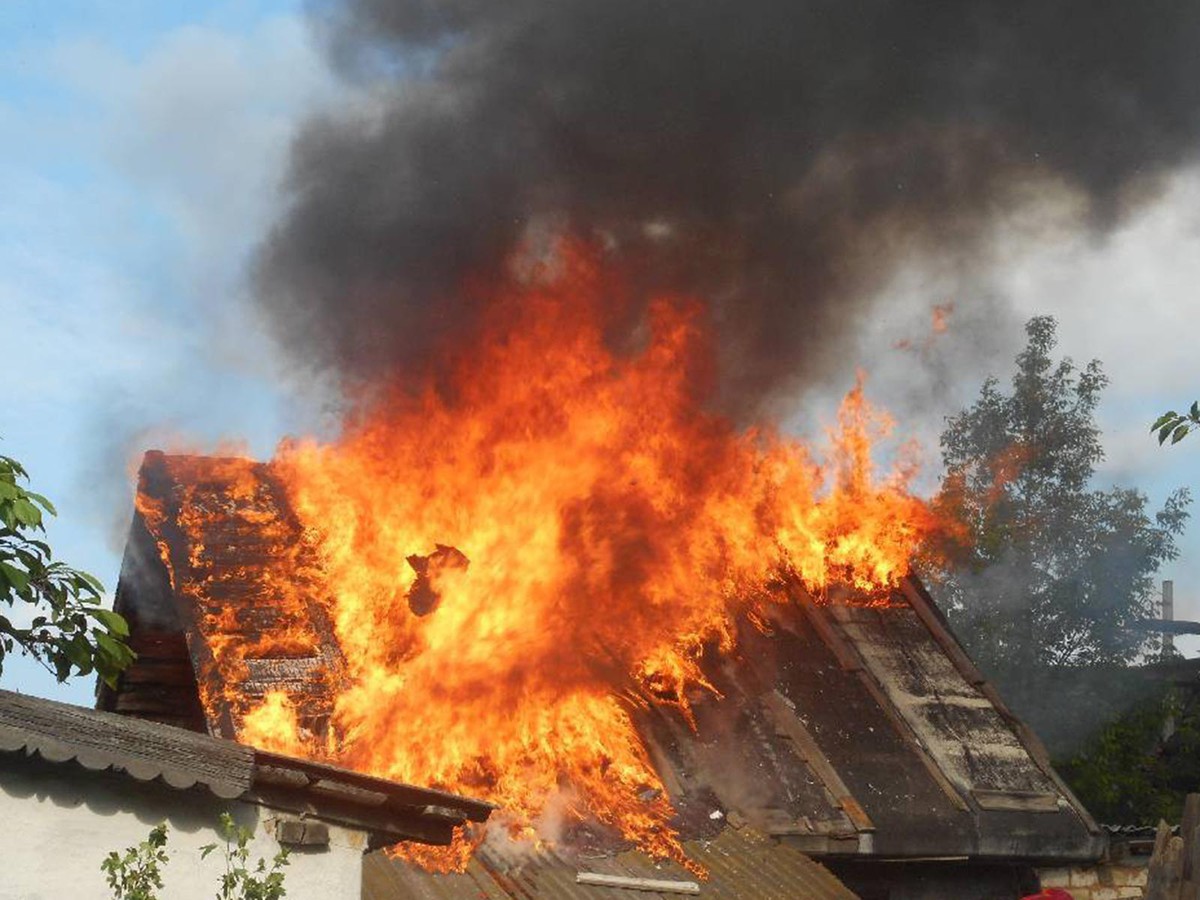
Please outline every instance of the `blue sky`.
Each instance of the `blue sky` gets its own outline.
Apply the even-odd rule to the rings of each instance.
[[[209,449],[230,443],[265,457],[284,434],[329,428],[323,387],[303,382],[283,364],[245,295],[245,262],[277,210],[289,139],[306,114],[348,102],[312,42],[298,2],[5,0],[0,7],[0,366],[3,377],[0,452],[20,458],[61,511],[49,532],[58,555],[115,587],[131,501],[131,473],[142,450],[155,446]],[[1183,172],[1157,201],[1104,241],[1077,236],[1069,226],[1073,198],[1064,194],[1032,231],[1027,220],[1001,223],[973,296],[962,296],[963,279],[945,260],[921,259],[897,274],[878,313],[860,323],[858,352],[797,400],[788,421],[815,430],[862,365],[869,374],[868,390],[927,446],[930,477],[936,474],[936,438],[945,417],[970,400],[988,372],[1005,377],[1022,340],[1023,318],[1044,312],[1059,316],[1062,349],[1080,361],[1100,357],[1113,382],[1100,413],[1109,455],[1099,482],[1136,485],[1160,500],[1174,485],[1200,486],[1200,438],[1162,451],[1148,437],[1145,426],[1162,409],[1200,396],[1200,354],[1189,335],[1200,312],[1200,172]],[[1200,618],[1200,531],[1197,525],[1184,540],[1185,557],[1172,568],[1180,616]],[[89,703],[93,686],[83,680],[61,687],[30,663],[12,659],[4,672],[4,686]],[[956,300],[951,330],[922,358],[893,349],[898,337],[924,339],[930,306]],[[979,342],[972,310],[990,306],[1007,310],[997,333]]]
[[[206,448],[233,441],[260,455],[268,455],[282,433],[312,427],[290,398],[300,393],[276,363],[269,340],[246,303],[243,275],[248,251],[267,226],[291,132],[304,112],[327,98],[332,86],[294,3],[10,2],[0,7],[0,284],[5,396],[0,451],[24,461],[37,488],[55,500],[60,514],[49,531],[58,555],[116,587],[120,549],[130,513],[130,467],[144,448],[160,444]],[[92,686],[78,681],[63,688],[27,661],[12,659],[3,678],[6,686],[88,702]]]

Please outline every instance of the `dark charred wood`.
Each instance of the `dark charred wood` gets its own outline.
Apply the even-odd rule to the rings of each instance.
[[[469,559],[455,547],[436,543],[434,553],[424,556],[415,554],[407,557],[407,561],[417,576],[408,593],[407,598],[410,609],[416,616],[424,616],[434,612],[440,602],[440,596],[433,586],[433,580],[440,572],[448,570],[466,570],[469,566]]]

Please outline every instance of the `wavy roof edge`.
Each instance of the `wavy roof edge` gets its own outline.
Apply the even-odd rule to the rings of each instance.
[[[12,756],[38,757],[52,764],[74,763],[89,771],[108,771],[144,782],[157,782],[179,791],[202,789],[223,800],[246,800],[359,828],[370,833],[372,847],[407,840],[433,844],[449,844],[454,827],[469,821],[485,821],[494,807],[485,801],[368,776],[338,767],[262,751],[249,746],[167,725],[0,689],[0,765],[12,765]]]

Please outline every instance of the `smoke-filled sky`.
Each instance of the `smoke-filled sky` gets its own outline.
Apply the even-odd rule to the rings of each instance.
[[[538,0],[321,3],[308,10],[292,0],[193,0],[181,4],[10,1],[0,13],[0,314],[5,342],[0,451],[21,458],[62,511],[50,534],[62,555],[114,587],[129,503],[128,466],[149,445],[214,447],[224,440],[266,456],[283,434],[331,428],[335,384],[426,366],[439,340],[472,326],[475,302],[458,280],[497,265],[518,243],[564,227],[603,243],[646,289],[683,288],[708,300],[721,333],[723,404],[740,413],[764,407],[814,435],[861,367],[870,392],[925,444],[931,481],[942,419],[970,401],[985,374],[1008,375],[1029,315],[1058,315],[1062,349],[1080,361],[1100,357],[1113,381],[1100,412],[1108,457],[1098,482],[1137,485],[1159,500],[1175,485],[1200,485],[1200,444],[1159,450],[1145,430],[1160,410],[1200,397],[1200,357],[1190,339],[1200,268],[1200,7],[1173,2],[952,3],[710,2]],[[1174,575],[1180,615],[1200,616],[1200,530],[1191,529]],[[15,665],[3,684],[44,693],[60,690],[28,665]],[[933,307],[954,304],[944,334],[932,333]],[[86,702],[90,685],[59,694]]]

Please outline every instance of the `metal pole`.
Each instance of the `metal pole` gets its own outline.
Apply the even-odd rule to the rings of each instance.
[[[1162,621],[1167,622],[1174,621],[1173,580],[1163,580],[1162,585]],[[1170,633],[1164,632],[1162,642],[1162,656],[1174,655],[1174,649],[1173,637]]]

